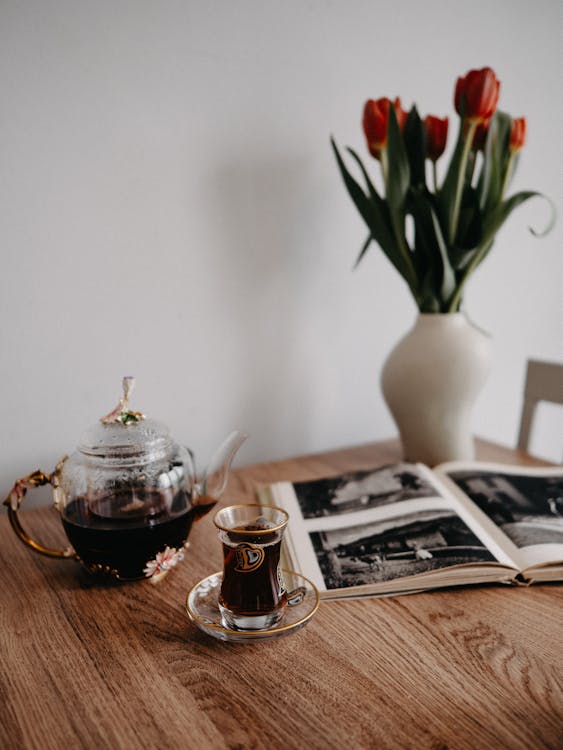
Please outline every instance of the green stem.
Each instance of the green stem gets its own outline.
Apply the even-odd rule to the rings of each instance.
[[[437,195],[438,191],[438,187],[437,168],[437,163],[434,159],[432,162],[432,169],[433,179],[434,191]]]
[[[476,153],[472,151],[468,160],[466,178],[467,183],[471,186],[473,179],[477,157]]]
[[[401,225],[400,217],[397,211],[392,208],[387,200],[390,215],[393,233],[400,253],[404,262],[405,272],[403,276],[413,295],[416,301],[418,293],[418,281],[412,259],[410,249],[404,235],[404,225]],[[387,149],[383,149],[380,156],[381,166],[384,183],[385,196],[387,199],[388,193],[389,165],[387,153]]]
[[[516,152],[511,152],[509,156],[509,160],[507,166],[504,176],[502,185],[500,193],[500,203],[504,198],[504,196],[510,182],[513,172],[513,167],[516,155]]]
[[[449,230],[449,242],[450,248],[454,244],[456,236],[464,184],[466,173],[467,162],[471,147],[475,130],[478,123],[470,121],[466,138],[465,139],[457,177],[454,199],[454,203]]]
[[[395,214],[395,212],[392,212],[391,220],[395,236],[400,252],[403,257],[408,275],[409,276],[405,279],[416,299],[418,292],[417,290],[418,286],[417,279],[413,263],[412,264],[411,252],[404,236],[404,226],[401,226],[399,219]]]
[[[384,185],[385,197],[387,197],[388,173],[388,163],[387,152],[386,148],[381,151],[380,158],[381,167]]]

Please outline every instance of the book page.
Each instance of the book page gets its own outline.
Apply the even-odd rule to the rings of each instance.
[[[448,475],[420,464],[420,471],[426,476],[428,481],[436,487],[436,491],[450,499],[451,506],[461,517],[500,563],[511,567],[519,571],[521,568],[519,559],[518,550],[501,529],[490,521],[469,498],[460,489],[451,479]]]
[[[563,467],[546,468],[514,467],[507,465],[481,463],[477,462],[470,464],[458,462],[442,465],[436,472],[459,498],[468,497],[475,507],[474,512],[481,526],[493,535],[502,534],[506,540],[503,545],[521,570],[534,566],[563,562]]]
[[[269,488],[270,501],[283,507],[290,515],[289,532],[286,538],[291,562],[322,591],[360,587],[374,587],[397,579],[415,576],[458,566],[498,565],[496,559],[454,509],[451,497],[439,495],[435,485],[417,464],[397,464],[367,472],[351,472],[335,477],[305,482],[273,484]]]

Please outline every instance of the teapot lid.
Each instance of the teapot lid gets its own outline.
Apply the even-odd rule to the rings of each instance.
[[[130,456],[149,453],[151,454],[165,452],[172,443],[168,428],[158,421],[146,418],[144,414],[129,409],[129,399],[134,386],[135,379],[131,376],[123,377],[123,394],[117,406],[94,425],[85,431],[80,440],[79,449],[82,453],[98,456],[115,457]]]
[[[168,428],[160,422],[150,419],[146,419],[140,422],[125,426],[119,423],[107,424],[100,423],[93,425],[84,432],[80,439],[79,450],[83,453],[100,456],[130,456],[145,453],[161,452],[167,449],[172,442]]]

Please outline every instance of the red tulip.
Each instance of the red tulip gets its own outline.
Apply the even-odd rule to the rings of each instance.
[[[428,114],[424,121],[426,133],[426,157],[435,162],[443,154],[446,145],[448,129],[448,117],[442,119]]]
[[[408,112],[402,109],[400,97],[396,97],[394,103],[394,107],[397,120],[400,131],[402,132],[404,128],[408,116]]]
[[[499,96],[500,84],[492,68],[487,67],[480,70],[471,70],[462,78],[458,78],[454,98],[456,111],[465,118],[471,121],[480,122],[490,119],[497,107]]]
[[[399,96],[392,102],[386,96],[377,100],[368,100],[364,106],[363,119],[363,127],[366,138],[369,151],[375,158],[379,159],[382,150],[386,149],[387,141],[387,132],[390,107],[394,108],[400,130],[402,130],[406,121],[407,113],[402,109]]]
[[[525,145],[526,131],[526,118],[517,118],[513,120],[510,135],[509,148],[511,152],[520,150]]]

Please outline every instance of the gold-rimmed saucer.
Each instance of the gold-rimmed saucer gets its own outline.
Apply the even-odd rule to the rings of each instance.
[[[199,581],[188,594],[185,606],[187,616],[202,631],[219,640],[239,643],[243,642],[271,640],[293,633],[305,626],[317,611],[320,601],[319,592],[310,580],[296,572],[284,569],[282,572],[287,590],[291,591],[302,587],[306,594],[293,606],[287,605],[282,620],[269,628],[258,630],[233,630],[223,626],[218,604],[218,598],[223,575],[221,571]]]

